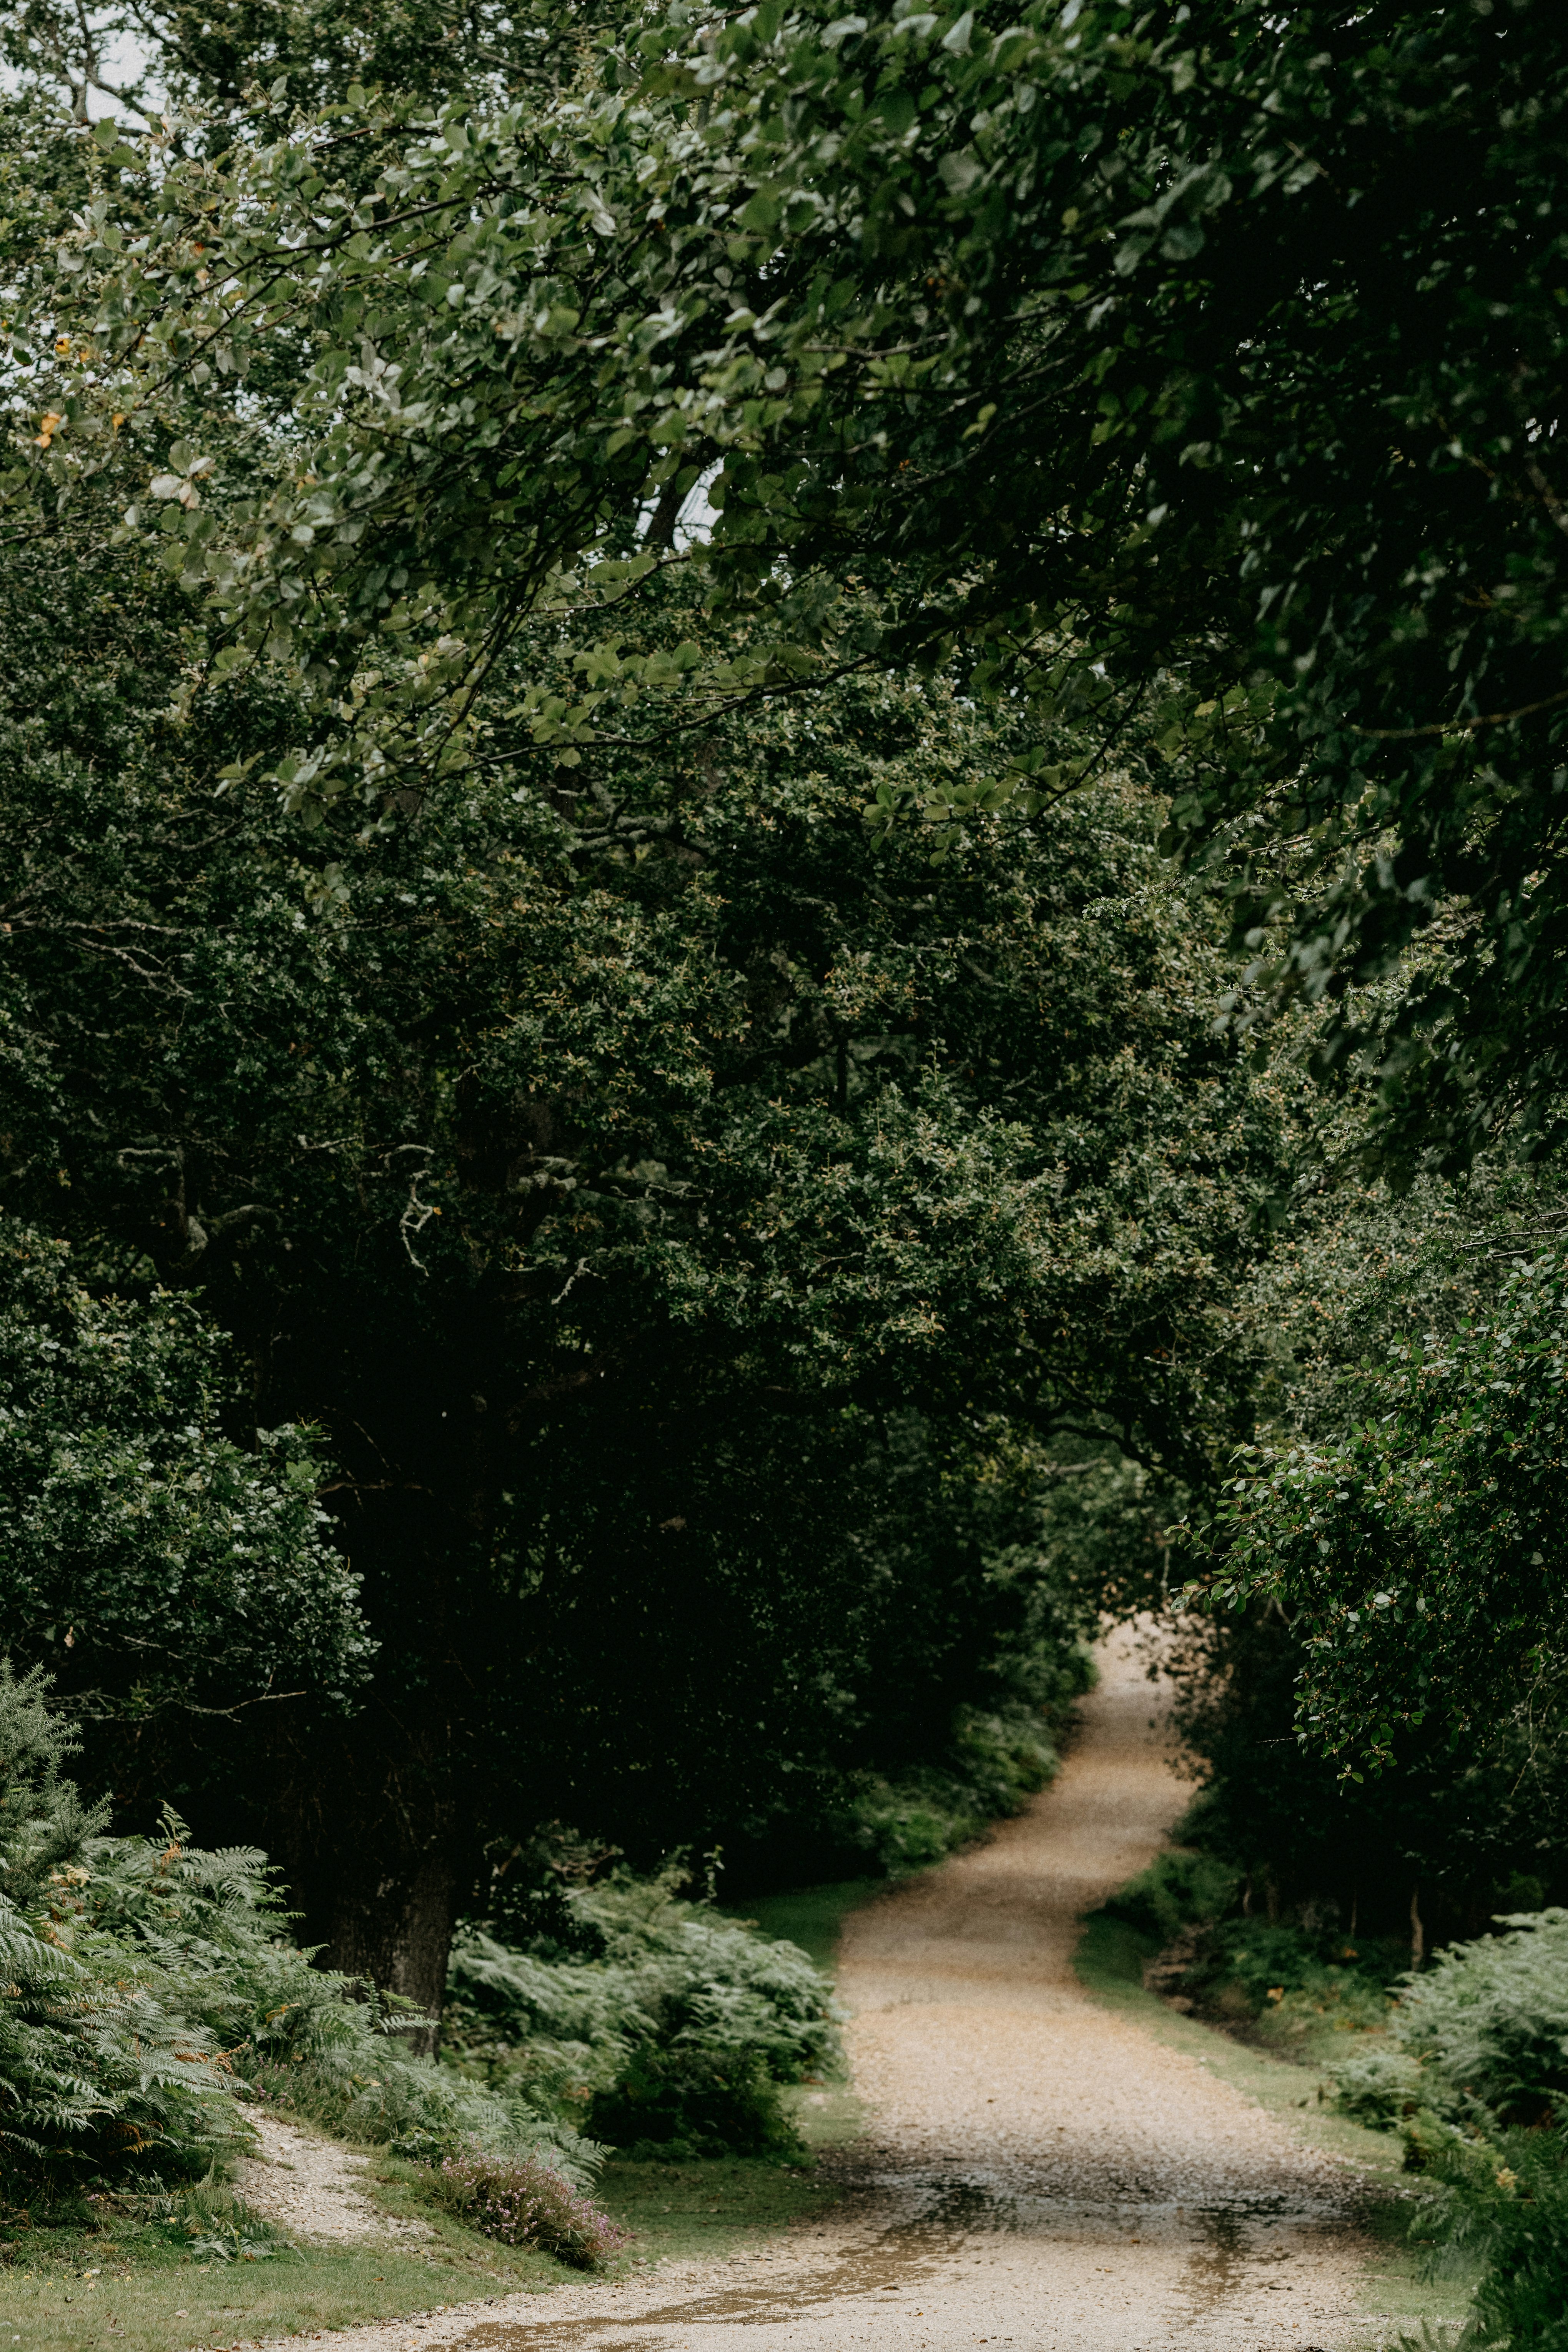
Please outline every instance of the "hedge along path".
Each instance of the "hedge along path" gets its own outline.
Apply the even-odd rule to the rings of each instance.
[[[1080,1916],[1150,1861],[1191,1794],[1166,1760],[1162,1706],[1133,1635],[1121,1632],[1100,1645],[1100,1685],[1083,1705],[1079,1734],[1055,1784],[980,1848],[887,1894],[847,1922],[839,1977],[856,2086],[869,2112],[868,2137],[834,2161],[851,2194],[844,2207],[761,2257],[618,2284],[584,2284],[431,2320],[349,2331],[333,2341],[362,2352],[729,2352],[736,2328],[777,2352],[950,2352],[981,2344],[1031,2352],[1347,2351],[1375,2327],[1355,2302],[1365,2253],[1352,2220],[1361,2176],[1311,2147],[1190,2055],[1089,1999],[1071,1968]]]

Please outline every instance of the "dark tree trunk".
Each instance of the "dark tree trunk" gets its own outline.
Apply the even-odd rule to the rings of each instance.
[[[418,2003],[429,2025],[398,2038],[407,2051],[433,2054],[437,2047],[458,1885],[455,1810],[444,1741],[409,1720],[410,1708],[391,1709],[374,1696],[363,1714],[344,1726],[319,1727],[279,1756],[274,1787],[274,1847],[284,1866],[302,1939],[322,1948],[323,1964]]]
[[[363,1872],[345,1868],[335,1891],[326,1957],[331,1966],[418,2003],[432,2021],[427,2028],[398,2037],[408,2051],[436,2053],[453,1919],[456,1876],[447,1842],[417,1856],[400,1858],[402,1866]]]

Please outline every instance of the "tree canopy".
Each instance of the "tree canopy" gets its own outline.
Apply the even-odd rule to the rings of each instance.
[[[1016,835],[989,818],[937,868],[909,835],[879,851],[858,814],[871,773],[959,778],[995,750],[1005,726],[938,680],[857,679],[806,709],[765,699],[675,742],[656,772],[636,752],[531,785],[504,760],[429,776],[386,828],[319,847],[263,773],[300,734],[307,693],[295,674],[194,661],[185,599],[139,538],[105,530],[85,552],[63,530],[15,545],[0,562],[5,676],[7,1199],[69,1235],[100,1283],[197,1288],[245,1369],[227,1406],[237,1434],[285,1421],[321,1431],[321,1486],[380,1649],[360,1713],[268,1718],[264,1833],[338,1960],[429,1999],[439,1987],[449,1908],[492,1838],[536,1818],[604,1822],[654,1859],[698,1824],[742,1846],[826,1806],[847,1772],[884,1771],[942,1748],[957,1707],[1007,1712],[1090,1617],[1109,1580],[1146,1591],[1161,1573],[1156,1528],[1247,1430],[1254,1340],[1232,1294],[1262,1249],[1286,1158],[1284,1100],[1208,1014],[1226,970],[1210,904],[1162,865],[1148,788],[1124,774]],[[637,608],[649,660],[698,626],[684,584],[667,580]]]
[[[1418,936],[1433,942],[1377,1034],[1394,1160],[1461,1166],[1500,1120],[1554,1129],[1563,940],[1559,848],[1563,493],[1556,480],[1564,62],[1549,7],[1262,6],[915,8],[858,14],[765,5],[716,21],[679,5],[650,24],[543,9],[454,65],[437,110],[372,45],[381,90],[328,73],[309,117],[297,71],[240,106],[180,20],[174,78],[208,107],[139,150],[105,127],[101,188],[38,281],[16,356],[37,425],[10,482],[13,499],[50,501],[129,432],[146,472],[132,530],[162,517],[170,567],[207,593],[215,663],[297,662],[316,704],[303,742],[277,772],[309,815],[474,751],[491,665],[531,625],[570,642],[577,691],[528,677],[505,724],[535,767],[617,741],[651,748],[740,697],[797,690],[859,667],[961,656],[976,688],[1094,721],[1066,772],[1037,741],[926,806],[944,826],[976,800],[1031,810],[1138,729],[1168,762],[1171,840],[1227,864],[1239,929],[1278,981],[1315,994],[1382,971]],[[696,562],[720,608],[763,620],[626,663],[616,629],[658,569]],[[715,521],[700,550],[671,545],[674,506],[700,478]],[[1331,1059],[1359,1042],[1353,1009],[1326,1033]]]

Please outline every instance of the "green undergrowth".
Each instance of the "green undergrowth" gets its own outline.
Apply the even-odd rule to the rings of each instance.
[[[1080,1652],[1072,1649],[1055,1664],[1048,1685],[1038,1689],[1032,1704],[1017,1704],[998,1712],[962,1709],[943,1759],[889,1778],[872,1774],[859,1776],[832,1823],[837,1842],[845,1852],[859,1851],[890,1878],[932,1865],[983,1836],[996,1820],[1013,1815],[1051,1781],[1059,1767],[1058,1735],[1071,1703],[1092,1681],[1091,1664]]]
[[[838,1943],[847,1917],[885,1891],[890,1882],[885,1878],[861,1877],[756,1897],[745,1904],[730,1906],[730,1916],[755,1924],[766,1937],[790,1941],[805,1951],[818,1969],[831,1977],[836,1971]]]
[[[227,2190],[199,2189],[176,2200],[92,2200],[7,2228],[0,2257],[0,2343],[15,2339],[21,2352],[83,2352],[94,2346],[126,2347],[128,2352],[174,2352],[264,2335],[307,2335],[378,2318],[392,2318],[556,2283],[574,2275],[548,2256],[502,2248],[454,2222],[429,2197],[430,2168],[382,2157],[363,2185],[384,2210],[424,2221],[433,2233],[416,2245],[392,2241],[368,2246],[290,2244]]]
[[[820,2081],[838,2064],[838,2040],[829,1986],[805,1952],[680,1894],[686,1876],[678,1865],[647,1880],[619,1871],[607,1880],[559,1891],[510,1943],[479,1927],[467,1927],[454,1943],[443,2051],[447,2072],[498,2099],[523,2102],[626,2157],[679,2162],[734,2156],[792,2164],[805,2154],[783,2094],[788,2086]]]
[[[305,2336],[368,2321],[440,2312],[582,2278],[545,2254],[506,2247],[465,2227],[433,2196],[430,2167],[366,2148],[371,2163],[361,2185],[388,2216],[420,2221],[433,2233],[426,2240],[358,2246],[290,2245],[228,2189],[199,2189],[163,2200],[161,2213],[110,2200],[81,2200],[0,2231],[0,2347],[16,2337],[19,2352],[184,2352],[264,2335]],[[633,2234],[629,2247],[608,2266],[612,2279],[667,2260],[737,2257],[829,2209],[839,2192],[816,2171],[814,2154],[794,2167],[736,2158],[687,2163],[608,2161],[595,2185],[595,2200]],[[859,2110],[842,2086],[788,2093],[812,2151],[854,2135]]]
[[[1409,1964],[1406,1940],[1348,1936],[1333,1916],[1305,1911],[1281,1920],[1241,1914],[1237,1906],[1238,1874],[1202,1853],[1179,1848],[1162,1854],[1107,1903],[1104,1915],[1142,1933],[1161,1962],[1155,1990],[1188,2004],[1200,2017],[1292,2063],[1310,2067],[1336,2065],[1383,2037],[1387,2030],[1394,1981]]]
[[[1104,1910],[1088,1918],[1074,1962],[1080,1980],[1095,2000],[1123,2014],[1268,2112],[1308,2145],[1356,2168],[1365,2182],[1357,2217],[1371,2250],[1361,2294],[1366,2318],[1449,2328],[1464,2322],[1477,2274],[1473,2263],[1452,2262],[1446,2275],[1427,2278],[1433,2246],[1421,2221],[1423,2207],[1405,2179],[1403,2146],[1388,2135],[1366,2128],[1335,2110],[1323,2087],[1304,2066],[1193,2016],[1183,2015],[1142,1984],[1143,1968],[1162,1951],[1163,1937]]]

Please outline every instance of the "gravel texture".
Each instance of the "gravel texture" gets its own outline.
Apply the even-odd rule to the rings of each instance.
[[[422,2222],[393,2220],[379,2212],[355,2186],[355,2177],[364,2169],[365,2158],[253,2107],[247,2117],[262,2143],[259,2156],[239,2160],[235,2187],[251,2209],[296,2237],[342,2242],[395,2235],[426,2237],[434,2233]]]
[[[1079,1916],[1147,1863],[1191,1794],[1166,1763],[1159,1699],[1132,1636],[1122,1632],[1102,1645],[1100,1685],[1084,1706],[1081,1732],[1056,1784],[981,1848],[895,1890],[849,1920],[839,1972],[856,2086],[869,2112],[869,2137],[837,2163],[849,2194],[843,2210],[760,2253],[714,2264],[671,2265],[620,2284],[591,2283],[344,2334],[336,2343],[371,2352],[726,2352],[738,2327],[777,2352],[961,2352],[977,2345],[1045,2352],[1348,2352],[1376,2329],[1354,2306],[1363,2251],[1348,2217],[1356,2180],[1203,2067],[1088,2000],[1070,1969]]]

